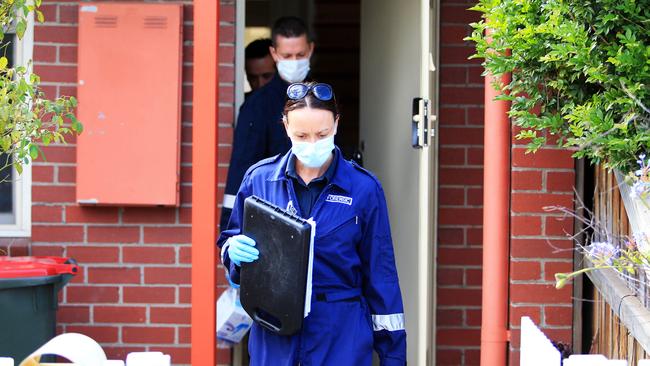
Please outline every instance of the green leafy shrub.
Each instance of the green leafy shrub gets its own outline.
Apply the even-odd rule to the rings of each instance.
[[[471,57],[484,59],[485,70],[497,76],[511,72],[511,82],[506,85],[494,85],[503,92],[499,99],[511,101],[510,115],[515,123],[522,128],[517,138],[529,140],[529,151],[536,151],[550,139],[562,147],[575,150],[574,158],[586,157],[593,162],[627,171],[634,168],[638,155],[649,150],[650,132],[650,0],[481,0],[473,9],[483,13],[483,20],[472,24],[474,31],[467,39],[476,43],[476,54]],[[491,40],[485,35],[489,27]]]
[[[6,164],[0,164],[0,171],[13,166],[20,174],[24,165],[35,159],[42,153],[38,144],[60,143],[65,142],[65,134],[81,133],[83,128],[81,123],[76,119],[74,112],[77,102],[74,97],[61,97],[52,101],[45,99],[44,93],[39,89],[40,78],[36,74],[28,72],[30,65],[8,68],[8,59],[2,55],[0,59],[0,155],[12,156],[12,159],[0,159]],[[0,42],[5,38],[5,30],[14,27],[17,37],[22,38],[27,28],[27,16],[33,11],[38,21],[44,22],[43,14],[38,10],[42,0],[35,0],[33,5],[28,4],[26,0],[2,0],[0,7]]]

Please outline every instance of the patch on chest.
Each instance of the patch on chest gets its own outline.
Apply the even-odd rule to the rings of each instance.
[[[329,194],[326,199],[326,202],[330,202],[337,203],[345,204],[351,206],[352,204],[352,197],[343,196],[339,195],[335,195]]]

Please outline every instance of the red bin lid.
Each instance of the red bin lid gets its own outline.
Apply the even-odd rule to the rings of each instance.
[[[18,256],[14,257],[2,256],[0,259],[0,279],[39,277],[51,276],[63,274],[76,274],[78,270],[77,264],[73,261],[67,264],[65,263],[69,258],[49,256]]]

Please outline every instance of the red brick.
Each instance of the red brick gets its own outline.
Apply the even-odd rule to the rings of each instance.
[[[544,322],[546,326],[572,326],[573,320],[573,310],[571,306],[544,306]]]
[[[233,26],[225,26],[221,25],[219,29],[219,42],[222,43],[234,43],[235,41],[235,27]]]
[[[470,147],[472,148],[468,148],[467,153],[468,156],[467,161],[468,159],[467,164],[470,165],[477,165],[482,166],[484,161],[484,151],[482,147]]]
[[[88,242],[109,243],[135,243],[140,241],[140,227],[112,226],[100,227],[98,226],[88,226]]]
[[[76,83],[77,77],[77,70],[75,66],[53,65],[34,65],[34,72],[40,76],[43,82]]]
[[[64,63],[76,63],[77,61],[77,47],[75,46],[60,46],[59,49],[59,62]]]
[[[442,124],[447,126],[452,125],[466,125],[466,113],[464,108],[449,107],[441,106],[439,113],[439,118]]]
[[[32,181],[40,183],[49,183],[53,182],[54,173],[54,169],[52,166],[36,165],[32,165]]]
[[[234,121],[234,109],[231,107],[221,106],[219,107],[218,116],[218,122],[221,124],[225,124],[232,125]]]
[[[58,169],[58,182],[65,183],[76,183],[76,167],[74,166],[59,166]]]
[[[441,87],[440,100],[440,104],[452,104],[456,105],[463,104],[482,104],[484,97],[484,88],[478,86],[474,87],[462,86],[464,87],[452,86]]]
[[[450,145],[483,145],[484,139],[483,128],[479,127],[472,127],[442,126],[440,129],[440,142],[443,146]]]
[[[39,202],[52,203],[62,203],[75,202],[76,198],[75,193],[75,186],[63,186],[59,185],[43,186],[32,186],[32,201],[35,203]]]
[[[542,232],[541,227],[541,217],[537,216],[511,216],[511,236],[528,235],[541,235]]]
[[[440,225],[482,225],[482,209],[478,208],[456,207],[454,208],[439,208],[439,221]]]
[[[483,185],[483,168],[450,168],[440,167],[440,179],[439,183],[441,186],[450,185]]]
[[[176,262],[176,255],[174,247],[123,247],[123,262],[128,263],[144,263],[167,264],[172,264]]]
[[[118,223],[118,208],[101,207],[79,206],[66,206],[66,222],[71,223]]]
[[[439,187],[439,204],[442,206],[461,206],[465,204],[465,190],[462,188],[455,188]]]
[[[162,352],[165,354],[169,354],[172,360],[174,360],[174,364],[190,364],[191,358],[191,351],[190,347],[168,347],[154,346],[150,347],[151,351],[157,351]],[[218,364],[222,364],[219,361]],[[219,350],[216,351],[219,353]]]
[[[124,223],[158,223],[162,224],[167,223],[174,223],[176,219],[176,208],[145,207],[128,207],[123,210],[122,217]]]
[[[233,4],[227,4],[221,3],[220,8],[220,20],[224,22],[235,22],[235,15],[236,17],[235,9],[235,5]]]
[[[126,306],[95,306],[93,312],[93,320],[97,323],[142,323],[146,321],[146,307]]]
[[[118,334],[119,328],[115,326],[105,326],[73,325],[69,325],[65,328],[67,332],[71,332],[80,333],[90,337],[97,342],[104,343],[114,343],[118,341]]]
[[[119,301],[119,288],[111,286],[81,286],[71,285],[66,287],[66,298],[68,303],[114,303]]]
[[[72,146],[55,146],[51,145],[49,146],[42,146],[41,148],[44,154],[44,161],[51,163],[76,163],[76,148]]]
[[[441,43],[448,45],[453,44],[463,44],[467,42],[467,41],[462,40],[470,34],[470,29],[471,29],[468,25],[465,24],[461,25],[445,25],[444,30],[440,34],[440,39]]]
[[[440,84],[443,85],[466,84],[467,80],[467,68],[462,66],[445,66],[443,65],[440,69]]]
[[[477,84],[484,84],[484,77],[482,74],[484,70],[483,68],[477,65],[473,66],[467,67],[468,75],[468,85]]]
[[[135,327],[125,326],[122,330],[122,341],[126,343],[162,344],[174,343],[174,328],[170,327],[154,327],[150,326],[144,327]]]
[[[123,289],[123,299],[125,303],[142,303],[146,304],[157,303],[175,303],[175,287],[154,287],[148,286],[144,287],[138,286],[125,286]]]
[[[468,228],[466,229],[467,233],[466,235],[467,237],[467,245],[482,245],[483,236],[483,232],[482,228]]]
[[[464,236],[463,229],[455,228],[445,228],[439,227],[438,232],[438,240],[440,245],[459,245],[464,244]]]
[[[472,346],[476,345],[480,343],[480,329],[438,329],[437,332],[437,338],[436,336],[438,346]]]
[[[443,30],[447,30],[448,24],[468,24],[474,22],[479,22],[481,13],[470,10],[463,2],[463,5],[459,6],[455,4],[446,4],[442,5],[441,10],[440,18],[442,22],[442,26]]]
[[[46,22],[56,22],[57,20],[57,10],[58,6],[54,4],[53,5],[47,4],[43,4],[38,8],[43,14]],[[35,47],[35,49],[37,48],[39,47]]]
[[[48,62],[56,62],[56,53],[57,51],[55,46],[37,45],[34,49],[33,58],[35,63]]]
[[[191,208],[180,208],[179,211],[179,223],[182,224],[191,224]]]
[[[73,225],[59,226],[32,225],[32,240],[36,242],[83,242],[83,226],[71,226]]]
[[[108,268],[104,267],[88,267],[88,281],[92,283],[103,284],[136,284],[140,283],[140,276],[141,272],[139,268],[112,267]]]
[[[510,288],[511,302],[516,303],[525,303],[529,304],[533,303],[544,304],[571,303],[571,286],[567,286],[561,289],[557,289],[551,284],[512,284]]]
[[[481,289],[451,288],[438,288],[438,306],[481,306]]]
[[[151,307],[150,312],[150,322],[153,323],[180,324],[190,324],[191,318],[191,307]]]
[[[62,206],[48,206],[32,205],[32,223],[47,222],[53,222],[58,223],[62,222]]]
[[[547,212],[543,207],[555,206],[560,207],[573,208],[573,194],[561,194],[527,193],[511,193],[511,208],[512,212],[521,213],[542,213]]]
[[[465,272],[465,281],[466,281],[465,285],[468,286],[477,286],[477,287],[482,285],[482,270],[480,269],[476,269],[468,268]]]
[[[60,305],[57,311],[56,318],[57,322],[62,323],[85,323],[89,322],[90,316],[89,317],[90,310],[90,306],[78,306],[64,305]]]
[[[544,262],[544,279],[547,281],[551,281],[555,282],[555,273],[568,273],[573,271],[573,261],[567,261],[565,262]],[[564,252],[565,256],[568,260],[572,260],[572,252]]]
[[[463,280],[463,270],[459,268],[444,268],[440,266],[437,272],[437,281],[438,285],[442,287],[449,286],[462,286],[464,281]]]
[[[439,347],[437,347],[436,352],[436,364],[440,366],[455,366],[462,365],[462,350],[458,349],[442,349]]]
[[[179,263],[184,264],[191,264],[191,246],[185,246],[179,248]]]
[[[479,365],[480,363],[480,350],[478,349],[466,349],[464,352],[465,361],[465,365],[469,366],[472,365]]]
[[[114,263],[119,261],[119,247],[95,246],[67,246],[67,255],[75,259],[80,263],[88,264],[91,263]]]
[[[467,309],[466,312],[466,322],[468,327],[480,327],[481,325],[481,320],[482,314],[481,309]]]
[[[179,298],[178,302],[181,304],[190,304],[191,302],[191,287],[180,287],[179,290]]]
[[[180,344],[187,344],[191,343],[191,327],[178,327],[178,340]]]
[[[536,239],[523,239],[511,238],[511,257],[520,259],[529,258],[564,258],[571,257],[572,253],[571,250],[573,247],[571,240],[558,240]]]
[[[509,316],[510,318],[509,322],[511,327],[520,325],[520,321],[522,316],[527,316],[531,318],[535,324],[541,324],[541,306],[510,306],[510,311]]]
[[[437,309],[437,320],[438,326],[463,326],[463,311],[458,309]]]
[[[233,45],[221,44],[220,43],[219,50],[219,63],[234,63],[235,59],[235,49]]]
[[[468,188],[467,195],[467,204],[473,206],[482,206],[483,204],[483,200],[484,196],[483,193],[483,189],[482,187],[480,188]]]
[[[75,86],[68,86],[63,85],[59,86],[59,96],[64,97],[70,97],[72,96],[77,97],[77,87]]]
[[[521,261],[510,261],[510,279],[514,281],[535,280],[541,280],[541,266],[539,262],[527,261],[519,262]]]
[[[191,227],[177,227],[144,227],[144,243],[191,243]]]
[[[455,165],[465,165],[465,148],[457,147],[450,147],[442,146],[439,150],[439,164],[444,166]]]
[[[482,265],[482,248],[452,248],[442,247],[438,249],[438,261],[447,265]]]
[[[573,218],[567,217],[566,218],[560,217],[547,217],[545,221],[545,235],[552,236],[567,236],[573,234],[573,224],[574,226]]]
[[[575,182],[575,172],[547,172],[546,190],[551,191],[560,191],[569,192],[573,193],[573,190]]]
[[[513,190],[542,190],[542,171],[513,171],[511,174],[511,182]]]
[[[512,148],[512,164],[516,167],[541,168],[551,168],[574,169],[574,161],[571,156],[571,152],[565,150],[551,149],[541,149],[534,153],[525,154],[527,148]]]
[[[34,42],[42,42],[65,43],[77,43],[77,26],[45,25],[41,25],[39,24],[34,27]]]
[[[60,245],[53,246],[47,245],[41,245],[34,242],[31,247],[31,251],[30,255],[37,256],[63,256],[64,252],[64,248]],[[13,251],[9,254],[13,255]],[[27,256],[27,253],[23,254]]]
[[[145,284],[191,284],[191,268],[166,267],[147,267],[145,270]]]
[[[61,4],[59,7],[59,13],[60,23],[71,23],[73,24],[78,22],[78,9],[77,5],[67,5]]]

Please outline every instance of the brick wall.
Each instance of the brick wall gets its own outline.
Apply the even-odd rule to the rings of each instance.
[[[567,238],[567,234],[573,233],[573,219],[564,219],[556,213],[545,211],[543,206],[556,206],[573,207],[575,174],[574,163],[570,153],[548,145],[535,154],[525,154],[525,142],[513,138],[512,159],[512,167],[510,277],[510,316],[509,323],[512,330],[512,341],[510,345],[510,365],[519,365],[519,335],[520,319],[522,315],[530,316],[544,331],[547,336],[553,340],[571,343],[572,335],[572,286],[568,285],[560,290],[554,288],[554,274],[558,272],[570,272],[573,267],[572,241]],[[514,128],[513,135],[518,131]]]
[[[466,59],[473,51],[473,45],[462,40],[469,32],[468,23],[479,20],[478,13],[466,10],[471,6],[470,2],[461,0],[447,1],[443,0],[441,8],[440,45],[440,109],[439,192],[439,225],[438,229],[439,243],[438,256],[437,365],[475,365],[479,363],[480,326],[482,241],[483,121],[483,81],[480,61]]]
[[[437,365],[478,365],[480,355],[482,239],[483,119],[483,87],[482,68],[479,60],[466,60],[473,52],[473,44],[461,40],[472,32],[468,24],[479,20],[480,13],[466,10],[475,2],[467,0],[442,0],[440,40],[440,149],[439,224]],[[573,220],[558,220],[557,215],[542,211],[543,206],[556,205],[573,206],[574,164],[568,153],[552,147],[546,147],[535,155],[526,155],[524,142],[513,140],[512,158],[511,231],[510,301],[510,326],[513,330],[509,356],[511,365],[519,365],[519,318],[523,315],[530,315],[553,339],[570,342],[572,321],[571,286],[559,291],[554,288],[554,273],[572,270],[572,252],[555,250],[572,248],[565,235],[573,230]]]
[[[82,207],[75,204],[75,139],[70,137],[68,144],[43,147],[48,162],[40,160],[33,166],[33,224],[31,241],[22,239],[3,239],[0,246],[9,247],[12,255],[61,255],[76,258],[83,269],[62,292],[58,321],[58,331],[85,333],[100,342],[110,358],[123,358],[129,351],[158,350],[171,354],[174,364],[189,364],[190,360],[191,183],[192,99],[192,24],[193,9],[191,0],[183,0],[184,15],[182,141],[181,162],[181,206],[176,208]],[[45,1],[41,8],[47,21],[35,27],[34,70],[41,76],[47,97],[76,94],[77,1]],[[219,126],[229,127],[233,120],[234,40],[234,0],[222,0],[221,10]],[[222,161],[227,162],[228,146],[219,146]],[[222,139],[229,141],[231,134],[228,127],[219,131]],[[219,350],[219,359],[229,363],[230,354]]]

